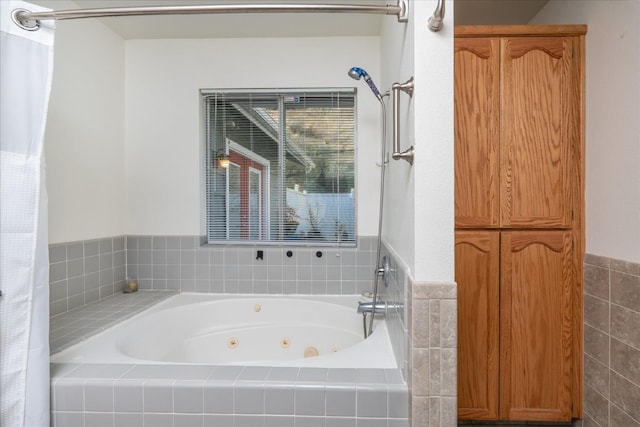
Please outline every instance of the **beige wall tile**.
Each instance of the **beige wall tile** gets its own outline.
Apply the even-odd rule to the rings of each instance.
[[[415,427],[422,426],[428,426],[430,417],[429,398],[424,396],[412,396],[411,401],[411,425]]]
[[[594,254],[585,254],[584,260],[584,264],[593,266],[602,267],[608,269],[610,268],[611,260],[609,257],[593,255]]]
[[[609,300],[609,269],[598,267],[588,265],[584,265],[584,282],[585,294],[596,296],[605,300]]]
[[[606,366],[609,366],[609,336],[606,334],[592,327],[585,325],[584,328],[584,352]]]
[[[434,299],[429,300],[429,313],[430,317],[429,322],[429,347],[434,348],[438,348],[441,346],[440,341],[441,334],[440,332],[441,320],[441,316],[440,311],[441,307],[440,300]]]
[[[455,299],[457,294],[457,287],[455,283],[452,284],[448,283],[432,282],[414,282],[414,297],[421,299]]]
[[[611,259],[610,269],[613,271],[623,272],[631,275],[640,276],[640,263],[635,263],[628,261],[621,260],[615,259]]]
[[[609,332],[609,302],[589,295],[584,295],[584,323],[605,332]]]
[[[443,348],[456,348],[457,338],[457,300],[441,300],[440,305],[440,346]]]
[[[611,402],[613,403],[632,418],[640,421],[640,387],[634,384],[612,371],[611,376]]]
[[[631,347],[615,339],[611,339],[611,369],[615,371],[622,376],[635,383],[640,385],[640,350]]]
[[[615,405],[613,403],[610,407],[610,425],[613,426],[636,427],[640,427],[640,421],[634,420],[627,414]]]
[[[457,395],[457,349],[452,348],[443,349],[441,351],[441,373],[442,377],[441,388],[441,396],[456,397]]]
[[[411,314],[412,318],[413,344],[416,347],[420,347],[425,348],[429,347],[429,330],[430,326],[429,307],[429,300],[421,299],[414,299],[412,305],[412,310]]]
[[[640,321],[640,314],[616,305],[611,305],[611,336],[637,348],[640,348]]]
[[[584,355],[584,381],[585,387],[588,386],[596,390],[605,397],[609,399],[609,368],[587,355]]]
[[[412,353],[412,393],[416,396],[429,396],[429,381],[430,377],[429,364],[429,349],[417,348],[413,348]]]
[[[441,366],[441,349],[434,348],[429,350],[429,391],[428,396],[441,396],[442,377]]]
[[[584,392],[584,399],[585,413],[587,414],[602,427],[608,427],[609,425],[608,421],[609,417],[609,400],[590,387],[585,387]]]
[[[610,282],[611,280],[611,302],[625,307],[640,312],[640,276],[636,276],[615,271],[611,271]]]

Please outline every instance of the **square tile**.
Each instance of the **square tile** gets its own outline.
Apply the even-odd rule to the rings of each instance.
[[[94,427],[113,427],[114,423],[114,413],[98,413],[86,412],[85,414],[84,425]]]
[[[204,427],[234,427],[234,419],[233,415],[215,415],[205,414],[203,418],[204,423]]]
[[[144,426],[163,427],[174,427],[173,420],[173,414],[144,413],[143,418]]]
[[[161,380],[157,381],[148,381],[144,383],[144,413],[173,413],[174,409],[173,402],[173,381],[166,381]]]
[[[264,417],[265,421],[265,427],[294,427],[294,423],[295,419],[293,416],[273,416],[268,414]]]
[[[143,414],[141,413],[117,413],[117,411],[114,415],[114,426],[121,427],[144,427]]]
[[[203,427],[204,423],[204,418],[203,414],[193,414],[175,413],[174,416],[174,427]]]
[[[355,417],[356,413],[356,391],[355,386],[340,386],[328,385],[326,389],[326,407],[325,411],[327,416]]]
[[[244,382],[242,383],[236,383],[233,388],[233,395],[234,402],[233,414],[264,414],[264,386],[260,383],[256,383]]]
[[[84,380],[76,379],[60,379],[55,382],[53,389],[53,397],[54,407],[56,411],[84,411]]]
[[[114,412],[133,413],[141,413],[144,411],[143,398],[143,383],[140,381],[117,380],[115,384],[114,393]]]
[[[316,416],[325,414],[325,389],[324,385],[309,383],[298,383],[295,387],[295,415],[301,415]]]
[[[176,381],[173,386],[174,412],[177,413],[184,413],[199,414],[203,413],[204,392],[203,391],[203,381]]]
[[[284,415],[294,415],[294,398],[295,400],[294,387],[292,384],[269,384],[269,386],[265,388],[265,414]]]
[[[95,380],[87,380],[84,385],[84,411],[103,412],[113,412],[114,408],[114,392],[113,381]]]
[[[203,412],[209,414],[234,414],[234,395],[231,383],[225,383],[206,381],[203,387]]]
[[[379,386],[362,386],[358,385],[356,396],[357,401],[356,405],[357,409],[357,417],[387,417],[387,403],[388,399],[386,385],[383,389]]]

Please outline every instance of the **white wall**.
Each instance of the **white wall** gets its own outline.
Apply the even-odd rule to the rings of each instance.
[[[95,19],[74,21],[58,21],[55,39],[54,68],[52,89],[45,138],[45,148],[49,202],[49,243],[57,243],[119,235],[125,233],[124,184],[124,41]],[[57,1],[39,4],[57,9],[72,9],[77,7],[74,2]]]
[[[586,42],[586,253],[636,262],[640,262],[640,25],[640,0],[567,1],[563,0],[551,0],[530,24],[588,24]]]
[[[138,235],[159,234],[174,235],[201,234],[201,123],[199,90],[205,88],[278,88],[357,87],[358,129],[357,159],[358,235],[373,235],[377,234],[378,178],[377,160],[380,140],[379,105],[364,82],[356,82],[347,76],[348,69],[355,65],[365,68],[373,75],[379,75],[379,37],[336,37],[332,38],[304,38],[131,40],[126,42],[126,130],[127,234]]]
[[[388,88],[395,82],[403,83],[413,75],[416,83],[412,98],[401,92],[401,151],[413,145],[415,149],[415,159],[413,167],[403,160],[391,161],[388,171],[385,211],[384,239],[405,262],[414,280],[452,282],[454,278],[453,127],[453,16],[451,12],[445,17],[445,26],[440,32],[434,33],[428,30],[426,23],[435,10],[437,1],[410,2],[410,23],[401,25],[386,20],[381,37],[383,87]],[[453,11],[453,2],[447,2],[448,11]],[[388,101],[388,110],[391,117],[392,103]],[[391,122],[389,118],[388,132],[391,136]],[[393,143],[389,136],[389,147]]]

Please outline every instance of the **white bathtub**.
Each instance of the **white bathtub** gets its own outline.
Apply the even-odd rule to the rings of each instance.
[[[52,363],[68,363],[242,365],[341,368],[370,368],[393,369],[397,368],[384,320],[375,320],[373,335],[363,340],[363,319],[356,311],[359,296],[253,296],[194,294],[183,293],[169,299],[89,339],[51,356]]]

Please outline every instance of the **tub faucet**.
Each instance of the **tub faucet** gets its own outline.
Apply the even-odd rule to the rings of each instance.
[[[399,309],[403,309],[403,304],[399,303],[391,303],[384,301],[377,301],[374,306],[373,302],[358,302],[357,313],[360,314],[370,313],[386,315],[389,310]]]

